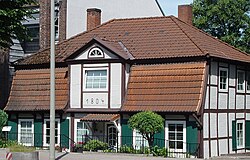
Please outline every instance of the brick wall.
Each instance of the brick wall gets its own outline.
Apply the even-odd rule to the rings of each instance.
[[[40,46],[40,50],[47,48],[50,46],[50,9],[51,5],[50,0],[39,0],[40,10],[40,18],[39,16],[40,24],[40,40],[39,42]]]
[[[87,30],[90,30],[101,24],[101,10],[99,9],[93,8],[89,8],[91,9],[87,9]]]
[[[192,6],[188,5],[179,5],[178,8],[178,18],[183,21],[187,23],[192,25],[192,21],[193,15],[192,10]]]
[[[67,0],[62,0],[59,5],[60,5],[59,16],[59,42],[66,39],[66,20],[67,14],[66,16],[67,12]]]

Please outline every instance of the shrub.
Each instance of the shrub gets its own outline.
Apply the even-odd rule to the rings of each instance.
[[[11,144],[8,148],[10,149],[10,152],[31,152],[35,151],[35,148],[33,147],[29,147],[16,143]]]
[[[100,141],[98,140],[91,140],[87,142],[84,146],[84,150],[91,151],[104,150],[108,148],[108,144]]]
[[[154,146],[152,149],[152,152],[154,156],[160,156],[167,157],[167,149],[163,147],[164,148],[159,148],[158,146]]]

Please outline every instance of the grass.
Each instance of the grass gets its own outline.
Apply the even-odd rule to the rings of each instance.
[[[35,151],[35,148],[34,147],[30,147],[24,146],[20,144],[16,144],[12,145],[8,147],[10,150],[10,152],[31,152]]]

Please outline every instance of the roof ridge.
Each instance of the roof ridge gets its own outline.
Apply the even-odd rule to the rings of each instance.
[[[216,40],[221,43],[227,46],[240,52],[243,54],[248,55],[246,56],[250,56],[250,54],[247,53],[229,44],[215,37],[200,29],[196,27],[181,20],[175,17],[176,19],[177,20],[187,25],[200,32],[211,38]]]
[[[191,42],[203,53],[208,54],[200,48],[187,34],[186,33],[179,25],[180,24],[177,24],[175,20],[174,21],[173,17],[176,19],[177,19],[179,18],[175,18],[174,15],[172,18],[171,16],[171,19],[179,28],[187,37],[189,39],[190,39]]]
[[[122,18],[112,19],[116,21],[133,20],[140,20],[153,19],[157,19],[170,18],[175,16],[171,15],[168,15],[170,16],[158,16],[144,17],[129,18]]]

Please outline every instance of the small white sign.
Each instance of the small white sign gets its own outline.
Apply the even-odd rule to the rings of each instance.
[[[9,132],[11,130],[12,126],[5,126],[2,128],[2,132],[3,131]]]

